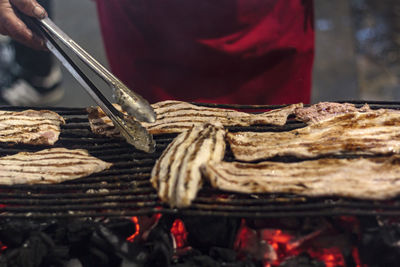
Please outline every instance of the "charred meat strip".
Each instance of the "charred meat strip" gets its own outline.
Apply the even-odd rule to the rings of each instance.
[[[168,203],[172,207],[185,207],[189,206],[203,183],[200,171],[200,166],[209,161],[213,162],[222,160],[225,152],[225,131],[222,125],[205,124],[205,125],[194,126],[177,136],[173,141],[165,150],[157,161],[151,173],[151,181],[154,187],[158,190],[158,194],[162,201]]]
[[[64,148],[52,148],[34,152],[21,152],[17,154],[0,158],[0,184],[12,185],[17,184],[42,184],[59,183],[65,181],[87,176],[93,173],[97,173],[109,168],[112,164],[103,161],[92,156],[85,150],[79,149],[71,150]]]
[[[220,123],[225,126],[247,126],[260,124],[283,125],[285,124],[289,115],[293,113],[295,109],[304,106],[300,103],[291,105],[280,109],[273,110],[258,114],[253,114],[226,109],[203,107],[180,101],[173,101],[169,100],[167,101],[159,102],[152,105],[157,115],[156,123],[142,123],[143,126],[146,127],[151,134],[180,133],[190,128],[194,125],[200,125],[206,123]],[[112,137],[118,135],[110,119],[97,107],[88,108],[90,126],[94,133]]]
[[[58,139],[60,132],[60,125],[65,123],[64,119],[56,113],[48,110],[26,110],[21,112],[7,111],[0,111],[0,142],[4,142],[19,143],[37,145],[53,145]]]
[[[236,159],[244,161],[251,161],[269,158],[276,156],[295,156],[300,158],[315,157],[326,155],[344,155],[349,154],[364,155],[387,154],[400,153],[400,113],[381,109],[379,110],[362,113],[349,113],[330,118],[319,123],[312,124],[306,127],[286,132],[265,132],[261,133],[249,132],[228,133],[227,138]]]
[[[324,196],[347,197],[363,199],[377,199],[382,200],[398,196],[400,193],[400,157],[397,155],[391,157],[381,158],[329,159],[319,159],[293,163],[271,162],[262,162],[257,164],[234,162],[214,162],[203,165],[202,170],[204,174],[210,181],[213,187],[223,190],[244,193],[293,193],[307,196],[320,197]]]
[[[360,108],[357,108],[354,104],[348,103],[323,102],[322,102],[315,104],[308,107],[302,107],[296,108],[294,113],[296,117],[296,120],[302,121],[308,123],[313,123],[325,120],[335,116],[347,113],[354,112],[366,112],[371,111],[370,107],[366,104]]]

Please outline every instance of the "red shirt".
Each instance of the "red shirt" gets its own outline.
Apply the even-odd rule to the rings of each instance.
[[[100,22],[111,71],[130,87],[152,103],[167,99],[203,102],[247,104],[279,104],[301,102],[306,103],[310,102],[311,86],[311,75],[314,50],[313,7],[312,0],[151,0],[97,0]]]

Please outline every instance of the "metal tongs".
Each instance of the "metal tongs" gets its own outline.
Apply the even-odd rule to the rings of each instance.
[[[141,125],[139,121],[154,122],[156,117],[154,110],[146,100],[131,90],[103,66],[98,62],[59,28],[55,24],[51,19],[47,18],[41,20],[28,17],[26,17],[43,35],[46,40],[46,44],[48,48],[61,62],[83,87],[111,120],[115,126],[125,138],[127,142],[131,144],[138,149],[148,152],[154,152],[155,148],[155,143],[151,134]],[[86,65],[91,72],[105,82],[113,91],[113,97],[122,108],[127,112],[128,116],[117,110],[98,89],[89,78],[77,64],[68,54],[68,52],[78,57],[82,63]]]

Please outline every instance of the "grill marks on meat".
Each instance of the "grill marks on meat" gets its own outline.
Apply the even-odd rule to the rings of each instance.
[[[253,114],[226,109],[204,107],[198,106],[185,102],[168,100],[154,104],[153,107],[157,115],[156,122],[151,124],[145,122],[144,125],[152,134],[167,133],[171,133],[180,132],[194,125],[199,125],[205,123],[220,123],[225,126],[247,126],[261,124],[284,125],[286,122],[289,115],[293,113],[296,108],[302,106],[302,104],[294,104],[287,107],[266,112],[259,114]]]
[[[225,131],[221,125],[204,124],[206,125],[194,126],[177,136],[165,150],[157,161],[151,173],[151,182],[158,191],[158,194],[162,201],[168,203],[172,207],[186,207],[190,205],[202,185],[202,179],[200,170],[200,166],[207,162],[222,161],[225,151]]]
[[[362,159],[322,159],[292,163],[270,162],[264,162],[256,164],[235,162],[219,162],[208,163],[202,167],[202,172],[210,181],[213,187],[223,190],[245,193],[292,193],[315,197],[328,196],[335,196],[365,199],[374,199],[381,200],[395,197],[400,194],[400,157],[396,155],[388,158],[372,159],[360,158]]]
[[[100,172],[111,167],[112,164],[103,161],[92,156],[85,150],[79,149],[71,150],[64,148],[52,148],[34,152],[21,152],[17,154],[0,158],[0,184],[14,185],[15,184],[40,184],[57,183],[82,177],[95,173]]]
[[[37,145],[53,145],[58,139],[60,132],[60,125],[65,123],[64,119],[56,113],[48,110],[26,110],[21,112],[5,111],[0,111],[0,142],[4,142],[19,143]]]
[[[179,133],[184,131],[195,125],[201,125],[205,123],[220,123],[225,126],[247,126],[260,124],[283,125],[285,124],[289,115],[293,113],[295,109],[303,106],[301,103],[292,105],[279,109],[269,111],[259,114],[253,114],[226,109],[205,107],[197,106],[186,102],[169,100],[167,101],[159,102],[152,105],[157,115],[156,123],[141,123],[152,134]],[[102,134],[111,137],[117,136],[118,134],[109,118],[102,112],[100,108],[88,108],[89,120],[92,131],[97,134]]]
[[[338,115],[355,112],[367,112],[371,111],[370,107],[366,104],[360,108],[357,108],[354,104],[348,103],[321,102],[307,107],[302,107],[296,108],[294,113],[296,117],[296,120],[302,121],[308,123],[314,123],[322,121]]]
[[[382,109],[363,113],[351,113],[339,115],[323,121],[319,123],[312,124],[304,128],[294,130],[287,132],[265,132],[261,133],[249,132],[228,133],[227,138],[235,157],[239,160],[246,161],[251,161],[269,158],[276,156],[296,156],[301,158],[322,156],[323,155],[344,155],[348,154],[365,155],[385,154],[400,153],[400,113]]]

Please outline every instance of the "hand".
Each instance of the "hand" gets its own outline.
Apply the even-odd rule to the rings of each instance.
[[[47,17],[47,14],[43,7],[38,4],[36,0],[0,0],[0,34],[7,35],[19,42],[31,47],[38,49],[45,49],[45,43],[42,37],[31,31],[28,27],[17,15],[18,11],[27,15],[33,17],[40,19]]]

